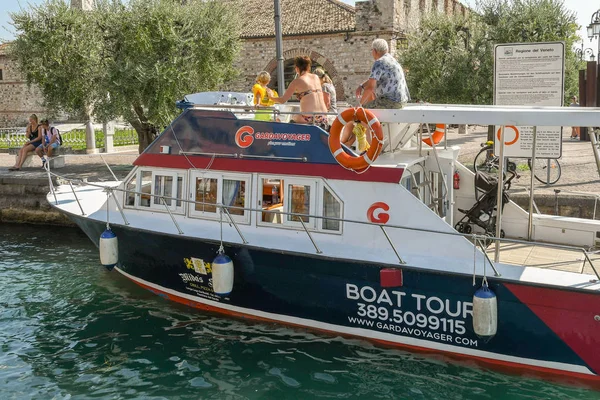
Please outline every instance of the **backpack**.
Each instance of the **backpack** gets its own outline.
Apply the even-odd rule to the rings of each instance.
[[[49,132],[50,133],[52,133],[52,130],[55,130],[58,137],[58,142],[61,147],[63,144],[63,140],[61,135],[60,134],[59,130],[55,127],[50,127]]]

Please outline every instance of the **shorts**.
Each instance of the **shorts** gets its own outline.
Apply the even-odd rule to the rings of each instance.
[[[58,149],[60,146],[59,142],[55,142],[53,143],[48,145],[48,147],[49,147],[55,150],[59,150]]]
[[[30,143],[30,145],[34,146],[35,150],[36,149],[42,145],[42,143],[43,142],[40,141],[36,142]]]
[[[394,101],[390,99],[382,97],[380,97],[364,105],[364,108],[371,109],[402,109],[405,103],[399,102]]]
[[[296,123],[315,125],[321,128],[326,131],[330,130],[329,129],[329,125],[328,121],[327,116],[323,115],[298,115],[297,118]]]

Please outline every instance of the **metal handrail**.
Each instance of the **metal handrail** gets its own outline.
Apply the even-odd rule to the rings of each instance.
[[[84,216],[86,215],[78,198],[71,182],[70,180],[69,183],[71,189],[73,193],[77,203],[81,211],[82,216]]]
[[[600,274],[587,255],[587,250],[582,247],[571,246],[540,242],[532,242],[524,240],[516,239],[495,237],[484,235],[460,233],[461,232],[440,231],[431,229],[387,224],[384,227],[390,228],[443,235],[454,236],[459,236],[468,239],[474,243],[478,240],[519,244],[532,245],[556,249],[575,251],[583,253],[595,273],[599,281],[600,279]],[[119,188],[115,186],[110,189],[117,191],[153,197],[161,197],[172,200],[187,203],[214,206],[225,209],[240,210],[265,213],[279,213],[290,216],[304,217],[355,224],[373,226],[381,226],[381,224],[365,221],[355,220],[333,217],[308,214],[295,213],[287,211],[273,211],[253,208],[249,207],[229,206],[219,203],[211,203],[165,196]],[[69,183],[78,181],[92,187],[106,188],[106,186],[85,182],[79,179],[66,178],[49,171],[50,174],[62,179],[69,181]],[[491,266],[495,266],[484,250],[483,252]],[[497,270],[493,267],[496,274],[500,276]]]
[[[108,188],[109,193],[110,195],[113,199],[122,217],[125,224],[126,225],[130,225],[130,224],[125,215],[124,211],[119,202],[112,189],[113,188]]]
[[[385,230],[383,225],[379,225],[381,229],[381,230],[388,241],[388,242],[392,248],[392,249],[396,255],[399,260],[400,264],[406,264],[406,263],[401,257],[395,247],[389,236]]]
[[[161,196],[159,197],[166,209],[173,222],[177,229],[179,233],[180,234],[184,234],[179,225],[175,219],[165,200],[163,196]]]
[[[310,233],[307,228],[301,217],[298,218],[298,219],[302,225],[302,226],[307,234],[312,243],[316,250],[317,255],[322,253],[322,251],[318,246]]]
[[[225,213],[226,214],[237,231],[244,244],[247,244],[248,242],[245,238],[241,231],[234,220],[226,207],[221,207],[221,208]]]

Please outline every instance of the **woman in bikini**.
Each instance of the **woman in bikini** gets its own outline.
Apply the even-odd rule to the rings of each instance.
[[[310,73],[311,65],[311,60],[307,56],[295,57],[294,63],[297,76],[290,84],[282,97],[272,97],[272,93],[268,91],[269,99],[276,103],[284,103],[290,99],[294,94],[300,102],[300,111],[304,113],[326,113],[327,109],[324,99],[320,80],[317,75]],[[313,124],[321,127],[326,130],[328,126],[326,115],[301,114],[293,116],[292,121],[296,123],[305,124]]]
[[[35,151],[36,148],[42,145],[42,138],[43,140],[42,130],[40,125],[38,125],[38,119],[36,115],[32,114],[29,118],[29,123],[26,129],[26,135],[29,140],[27,141],[19,151],[17,158],[16,163],[13,167],[9,168],[9,171],[18,171],[21,167],[25,161],[27,156],[30,151]]]

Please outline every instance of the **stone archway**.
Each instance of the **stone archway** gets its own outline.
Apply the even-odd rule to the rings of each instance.
[[[332,80],[336,90],[336,94],[338,101],[345,99],[345,92],[342,77],[340,77],[332,61],[323,55],[307,48],[295,48],[283,52],[284,63],[294,59],[295,57],[307,55],[313,62],[315,64],[322,66]],[[272,76],[276,75],[277,60],[274,58],[265,66],[265,71],[269,72]]]

